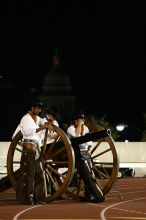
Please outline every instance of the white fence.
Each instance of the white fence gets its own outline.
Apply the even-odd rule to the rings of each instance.
[[[0,178],[2,178],[2,177],[7,175],[7,169],[6,165],[7,161],[7,154],[10,144],[10,142],[0,142]]]
[[[119,160],[119,167],[127,167],[131,168],[130,167],[135,169],[135,176],[140,177],[146,176],[146,142],[116,142],[114,143],[117,151],[117,153]],[[6,175],[7,173],[6,160],[7,162],[7,154],[10,144],[10,142],[0,142],[0,178]],[[106,158],[104,159],[108,161],[108,158]],[[109,154],[105,154],[105,156],[107,155]]]
[[[137,177],[141,177],[145,176],[146,178],[146,142],[115,142],[115,144],[117,152],[119,159],[119,167],[125,168],[124,167],[134,168],[135,172],[135,176]]]

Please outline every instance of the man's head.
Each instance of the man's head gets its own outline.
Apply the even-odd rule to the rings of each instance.
[[[73,120],[83,119],[84,121],[85,118],[84,113],[81,111],[74,113],[73,116]]]
[[[53,110],[49,109],[46,111],[46,116],[49,121],[52,122],[55,120],[56,120],[56,114]]]
[[[38,99],[40,98],[34,98],[36,99],[31,100],[31,108],[33,106],[34,107],[38,107],[42,108],[43,106],[42,100]]]
[[[79,112],[74,113],[73,118],[73,122],[74,126],[75,126],[79,125],[77,124],[84,125],[85,121],[85,117],[83,113],[84,112],[79,111]]]
[[[80,111],[73,114],[73,123],[75,127],[79,125],[82,126],[85,124],[85,117],[83,113],[83,112]]]
[[[31,112],[35,115],[39,115],[40,111],[41,112],[43,105],[42,101],[38,98],[34,98],[36,99],[31,100],[30,106],[31,108]]]

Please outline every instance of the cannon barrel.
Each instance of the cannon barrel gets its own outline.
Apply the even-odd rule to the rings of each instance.
[[[83,136],[78,137],[74,138],[72,138],[70,139],[73,146],[76,145],[78,145],[86,142],[93,141],[97,140],[98,139],[104,138],[110,135],[111,135],[111,130],[109,129],[105,129],[97,132],[89,133],[88,133]]]
[[[82,136],[78,137],[74,137],[70,139],[71,143],[73,147],[78,145],[81,144],[91,141],[95,141],[99,139],[104,138],[110,135],[111,135],[111,130],[109,129],[104,129],[106,130],[101,130],[96,132],[90,133],[88,133]],[[62,141],[57,141],[55,144],[56,147],[61,147],[63,143]],[[52,143],[47,144],[47,148],[48,148],[52,145],[51,144]]]

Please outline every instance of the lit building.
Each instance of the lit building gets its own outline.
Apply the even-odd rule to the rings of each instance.
[[[70,118],[72,114],[75,110],[75,105],[76,99],[72,92],[72,88],[69,77],[68,77],[67,73],[65,73],[61,67],[60,62],[60,61],[57,50],[56,49],[53,59],[53,64],[51,70],[46,73],[42,86],[42,94],[40,94],[40,97],[45,104],[46,104],[48,108],[54,108],[59,114],[61,118],[66,119],[70,119]]]

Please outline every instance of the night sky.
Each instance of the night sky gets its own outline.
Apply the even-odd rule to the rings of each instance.
[[[139,6],[136,0],[107,2],[99,1],[95,3],[80,1],[54,1],[36,2],[34,3],[30,0],[23,1],[12,1],[1,7],[1,28],[0,51],[0,72],[9,84],[13,84],[13,89],[1,89],[1,119],[0,139],[8,139],[24,112],[24,107],[30,94],[31,88],[36,88],[37,92],[39,93],[44,75],[50,70],[55,49],[58,48],[58,52],[63,70],[68,73],[72,84],[74,94],[77,96],[80,107],[88,113],[93,113],[100,116],[106,114],[108,119],[114,123],[128,123],[143,128],[143,112],[146,112],[145,96],[146,92],[146,80],[144,80],[146,70],[145,63],[145,59],[144,20],[139,10]],[[2,86],[4,83],[0,77]]]

